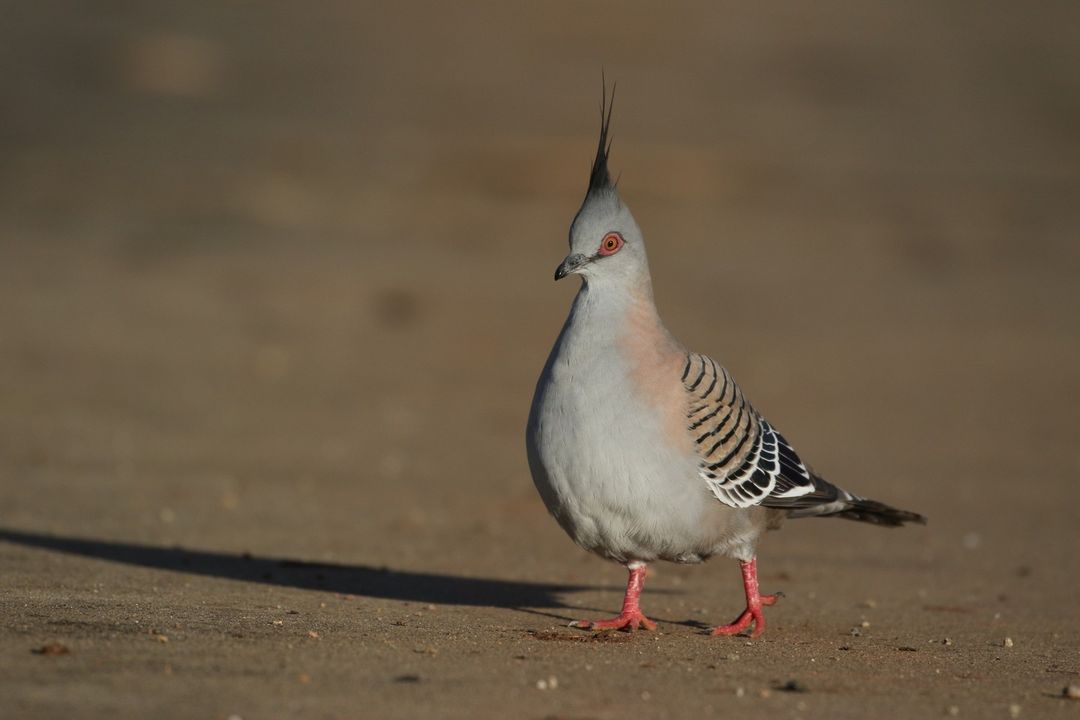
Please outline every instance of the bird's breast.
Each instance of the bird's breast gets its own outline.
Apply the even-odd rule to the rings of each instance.
[[[641,331],[632,337],[626,330],[642,328],[628,321],[622,331],[598,338],[598,333],[578,334],[572,326],[564,329],[538,384],[528,427],[529,460],[536,486],[550,511],[576,542],[611,557],[679,554],[659,547],[668,540],[683,545],[693,544],[689,538],[708,504],[708,496],[697,475],[697,460],[687,435],[685,398],[679,382],[682,355]]]

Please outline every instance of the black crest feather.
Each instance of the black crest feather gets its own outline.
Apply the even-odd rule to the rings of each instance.
[[[611,146],[609,135],[616,86],[614,83],[609,100],[606,89],[606,80],[602,75],[601,126],[597,152],[592,167],[589,180],[588,195],[613,192],[615,187],[611,179],[608,167],[608,158]]]

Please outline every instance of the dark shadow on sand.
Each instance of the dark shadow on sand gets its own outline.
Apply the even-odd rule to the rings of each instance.
[[[490,606],[524,610],[528,608],[569,608],[558,596],[563,593],[602,589],[597,587],[547,584],[396,570],[382,566],[347,565],[309,562],[297,560],[194,550],[179,547],[167,548],[138,544],[73,538],[4,529],[0,529],[0,541],[144,567],[205,576],[393,600],[452,605]]]

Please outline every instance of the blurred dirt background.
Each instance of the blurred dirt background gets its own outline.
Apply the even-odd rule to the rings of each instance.
[[[1080,590],[1077,525],[1080,411],[1080,7],[1075,3],[508,3],[40,2],[0,9],[0,612],[0,699],[5,717],[310,718],[657,718],[1078,717],[1061,688],[1080,681]],[[545,513],[528,476],[522,433],[535,380],[577,287],[552,281],[595,149],[601,70],[618,82],[612,168],[648,239],[660,312],[687,346],[722,358],[761,409],[829,479],[860,493],[929,515],[929,527],[890,531],[835,520],[797,521],[765,539],[760,554],[764,590],[785,590],[763,639],[711,639],[702,629],[732,619],[743,606],[736,564],[718,559],[703,567],[656,566],[643,600],[660,633],[595,636],[565,628],[567,620],[618,610],[625,573],[575,548]]]

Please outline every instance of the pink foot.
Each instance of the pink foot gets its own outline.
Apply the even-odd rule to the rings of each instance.
[[[753,622],[754,626],[750,633],[750,638],[755,638],[761,635],[765,627],[765,621],[761,606],[773,606],[783,594],[779,593],[768,595],[761,595],[759,591],[756,564],[756,558],[746,562],[740,562],[747,601],[747,607],[737,619],[729,624],[716,627],[711,631],[713,636],[725,636],[734,635],[744,630]]]
[[[622,613],[618,617],[606,620],[580,620],[571,622],[569,626],[583,629],[596,630],[627,629],[633,632],[640,627],[651,631],[657,628],[656,623],[647,618],[642,612],[638,611],[631,613]]]
[[[755,610],[747,608],[736,620],[729,624],[715,627],[711,633],[714,636],[727,636],[737,634],[745,629],[753,622],[754,626],[748,637],[754,638],[758,637],[764,630],[765,623],[763,614],[759,608]]]
[[[646,566],[642,563],[629,563],[629,575],[628,582],[622,610],[618,617],[606,620],[583,620],[571,622],[569,626],[584,629],[598,630],[625,629],[635,632],[640,626],[648,630],[655,630],[657,625],[643,614],[639,606],[639,600],[646,574]]]

